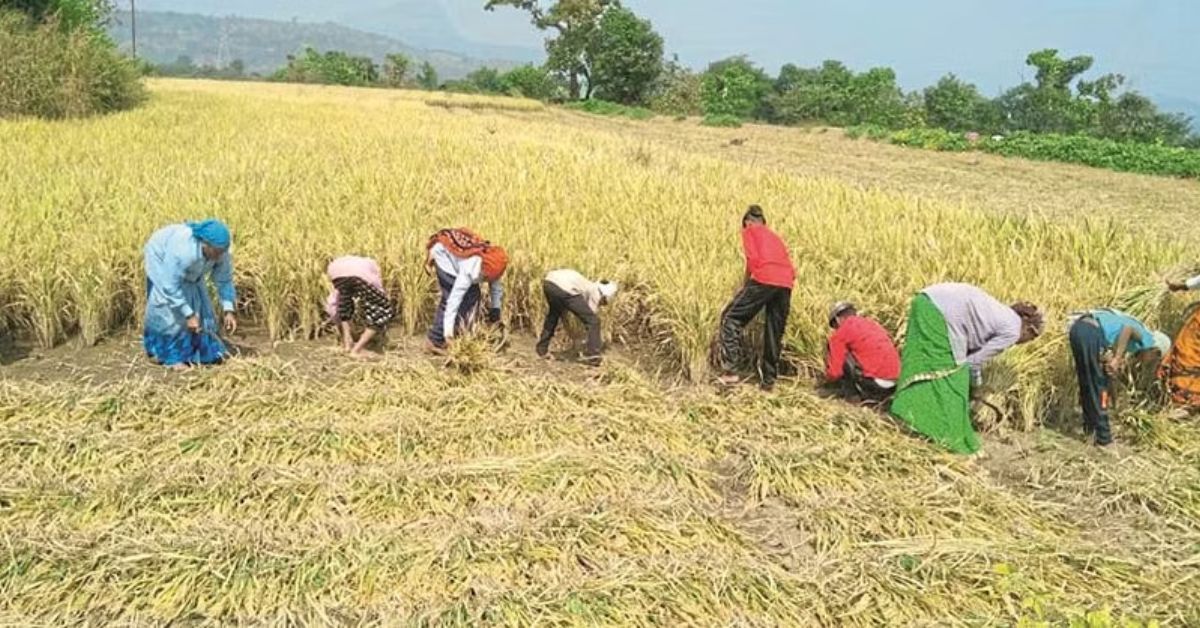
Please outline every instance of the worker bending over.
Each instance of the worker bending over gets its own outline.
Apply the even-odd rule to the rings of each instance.
[[[861,316],[853,303],[842,301],[831,309],[828,322],[833,331],[828,341],[826,356],[826,381],[832,385],[840,384],[841,395],[850,401],[884,402],[893,396],[900,373],[900,356],[888,332],[874,320]]]
[[[442,230],[431,236],[427,244],[427,268],[436,274],[441,296],[427,340],[427,348],[436,353],[443,353],[458,331],[468,329],[473,325],[475,312],[481,299],[480,284],[486,281],[489,285],[489,304],[487,318],[490,323],[500,322],[504,293],[502,279],[509,261],[504,249],[463,228]]]
[[[543,290],[548,307],[541,335],[535,348],[539,357],[550,358],[549,347],[560,321],[566,312],[574,314],[585,326],[587,333],[586,347],[584,357],[589,364],[598,365],[601,360],[602,339],[599,312],[600,306],[609,304],[618,292],[618,284],[604,280],[593,282],[575,270],[562,269],[549,272],[543,282]]]

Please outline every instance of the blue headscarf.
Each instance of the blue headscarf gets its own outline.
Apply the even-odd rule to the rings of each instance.
[[[227,250],[231,244],[231,234],[227,226],[221,221],[214,219],[210,219],[200,222],[188,222],[187,224],[191,229],[193,237],[217,249]]]

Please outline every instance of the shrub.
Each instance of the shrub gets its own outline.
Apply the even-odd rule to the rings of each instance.
[[[865,138],[903,146],[943,151],[960,151],[977,150],[999,155],[1037,160],[1078,164],[1117,171],[1187,178],[1200,178],[1200,150],[1179,147],[1116,141],[1081,135],[1040,134],[1024,132],[1005,137],[985,138],[973,143],[963,134],[932,128],[913,128],[892,132],[881,127],[864,125],[847,129],[845,134],[852,139]]]
[[[120,54],[109,39],[89,29],[64,29],[55,20],[35,25],[23,15],[12,12],[0,12],[0,90],[0,116],[36,116],[48,118],[78,117],[130,108],[142,102],[146,96],[138,67],[133,61]]]
[[[643,120],[649,119],[655,116],[654,112],[644,108],[627,106],[600,100],[593,99],[565,105],[569,109],[597,115],[627,117],[632,119]]]
[[[742,126],[743,122],[738,116],[727,114],[711,114],[704,117],[701,124],[705,126],[716,127],[737,128]]]

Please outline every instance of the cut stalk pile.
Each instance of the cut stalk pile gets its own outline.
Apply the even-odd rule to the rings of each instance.
[[[585,384],[494,368],[471,375],[394,357],[374,365],[304,364],[263,357],[176,379],[146,378],[115,385],[0,383],[0,463],[8,472],[0,490],[0,533],[5,567],[0,573],[0,621],[14,624],[176,620],[423,623],[614,624],[1007,624],[1021,620],[1067,621],[1092,613],[1185,625],[1199,622],[1200,499],[1195,449],[1180,458],[1149,449],[1130,461],[1100,461],[1072,442],[1046,443],[1001,473],[938,452],[874,414],[818,400],[803,392],[768,398],[751,392],[724,399],[698,390],[668,394],[627,366],[610,364]]]

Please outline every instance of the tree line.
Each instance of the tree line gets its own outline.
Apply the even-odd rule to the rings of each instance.
[[[267,76],[247,76],[240,60],[221,68],[195,64],[185,56],[172,63],[143,67],[144,72],[164,75],[411,88],[519,96],[554,102],[610,103],[673,116],[702,116],[709,125],[736,125],[746,121],[783,125],[821,124],[845,127],[866,126],[892,130],[928,128],[990,136],[1023,132],[1083,136],[1121,142],[1200,147],[1188,116],[1160,111],[1151,99],[1126,87],[1126,77],[1112,73],[1085,79],[1096,63],[1090,56],[1065,57],[1052,48],[1031,53],[1026,60],[1036,77],[989,99],[975,86],[951,73],[923,90],[907,92],[900,87],[893,69],[885,67],[856,71],[833,59],[811,68],[787,63],[774,77],[742,55],[720,60],[697,72],[664,55],[665,42],[652,25],[617,0],[485,0],[484,10],[513,9],[527,13],[531,23],[545,34],[546,63],[503,71],[484,67],[461,79],[442,81],[434,65],[397,53],[377,60],[336,50],[320,51],[310,48],[288,57],[285,66]],[[1,64],[0,114],[25,111],[57,116],[120,108],[141,101],[134,65],[119,54],[102,29],[112,10],[109,0],[0,0],[0,42],[18,61]],[[69,98],[55,95],[55,86],[73,72],[77,79],[68,84],[85,87]],[[591,111],[618,111],[622,108],[588,106]]]
[[[566,96],[572,100],[600,99],[675,115],[703,115],[710,124],[737,124],[746,119],[780,125],[827,124],[838,126],[872,125],[890,129],[929,127],[991,135],[1018,132],[1052,133],[1173,146],[1200,146],[1187,115],[1162,112],[1147,96],[1125,88],[1125,76],[1110,73],[1091,80],[1082,78],[1095,66],[1090,56],[1065,57],[1052,48],[1031,53],[1026,63],[1036,71],[1036,79],[1009,89],[996,98],[986,98],[977,87],[951,74],[924,90],[906,92],[899,86],[894,69],[883,67],[856,72],[834,59],[812,68],[788,64],[774,78],[743,56],[716,61],[699,74],[663,56],[664,42],[651,25],[616,0],[486,0],[485,11],[508,7],[528,13],[532,24],[547,33],[545,70],[565,84]]]
[[[950,73],[926,89],[908,92],[900,87],[894,69],[882,67],[856,71],[833,59],[811,68],[788,63],[773,77],[745,56],[718,60],[699,73],[664,55],[665,42],[652,25],[616,0],[487,0],[484,7],[488,12],[506,7],[526,12],[535,27],[546,33],[546,62],[540,66],[526,66],[507,72],[484,67],[463,79],[440,83],[432,66],[426,63],[412,73],[412,62],[402,55],[389,55],[380,68],[369,59],[336,52],[304,51],[273,76],[276,80],[415,87],[453,91],[516,95],[550,101],[605,101],[674,116],[701,116],[712,125],[737,125],[746,120],[781,125],[823,124],[842,127],[871,126],[885,129],[932,128],[989,136],[1024,132],[1085,136],[1122,142],[1200,147],[1188,116],[1160,111],[1151,99],[1126,87],[1125,76],[1109,73],[1092,79],[1084,78],[1096,65],[1092,56],[1065,57],[1053,49],[1035,51],[1026,58],[1036,77],[989,99],[974,85]]]

